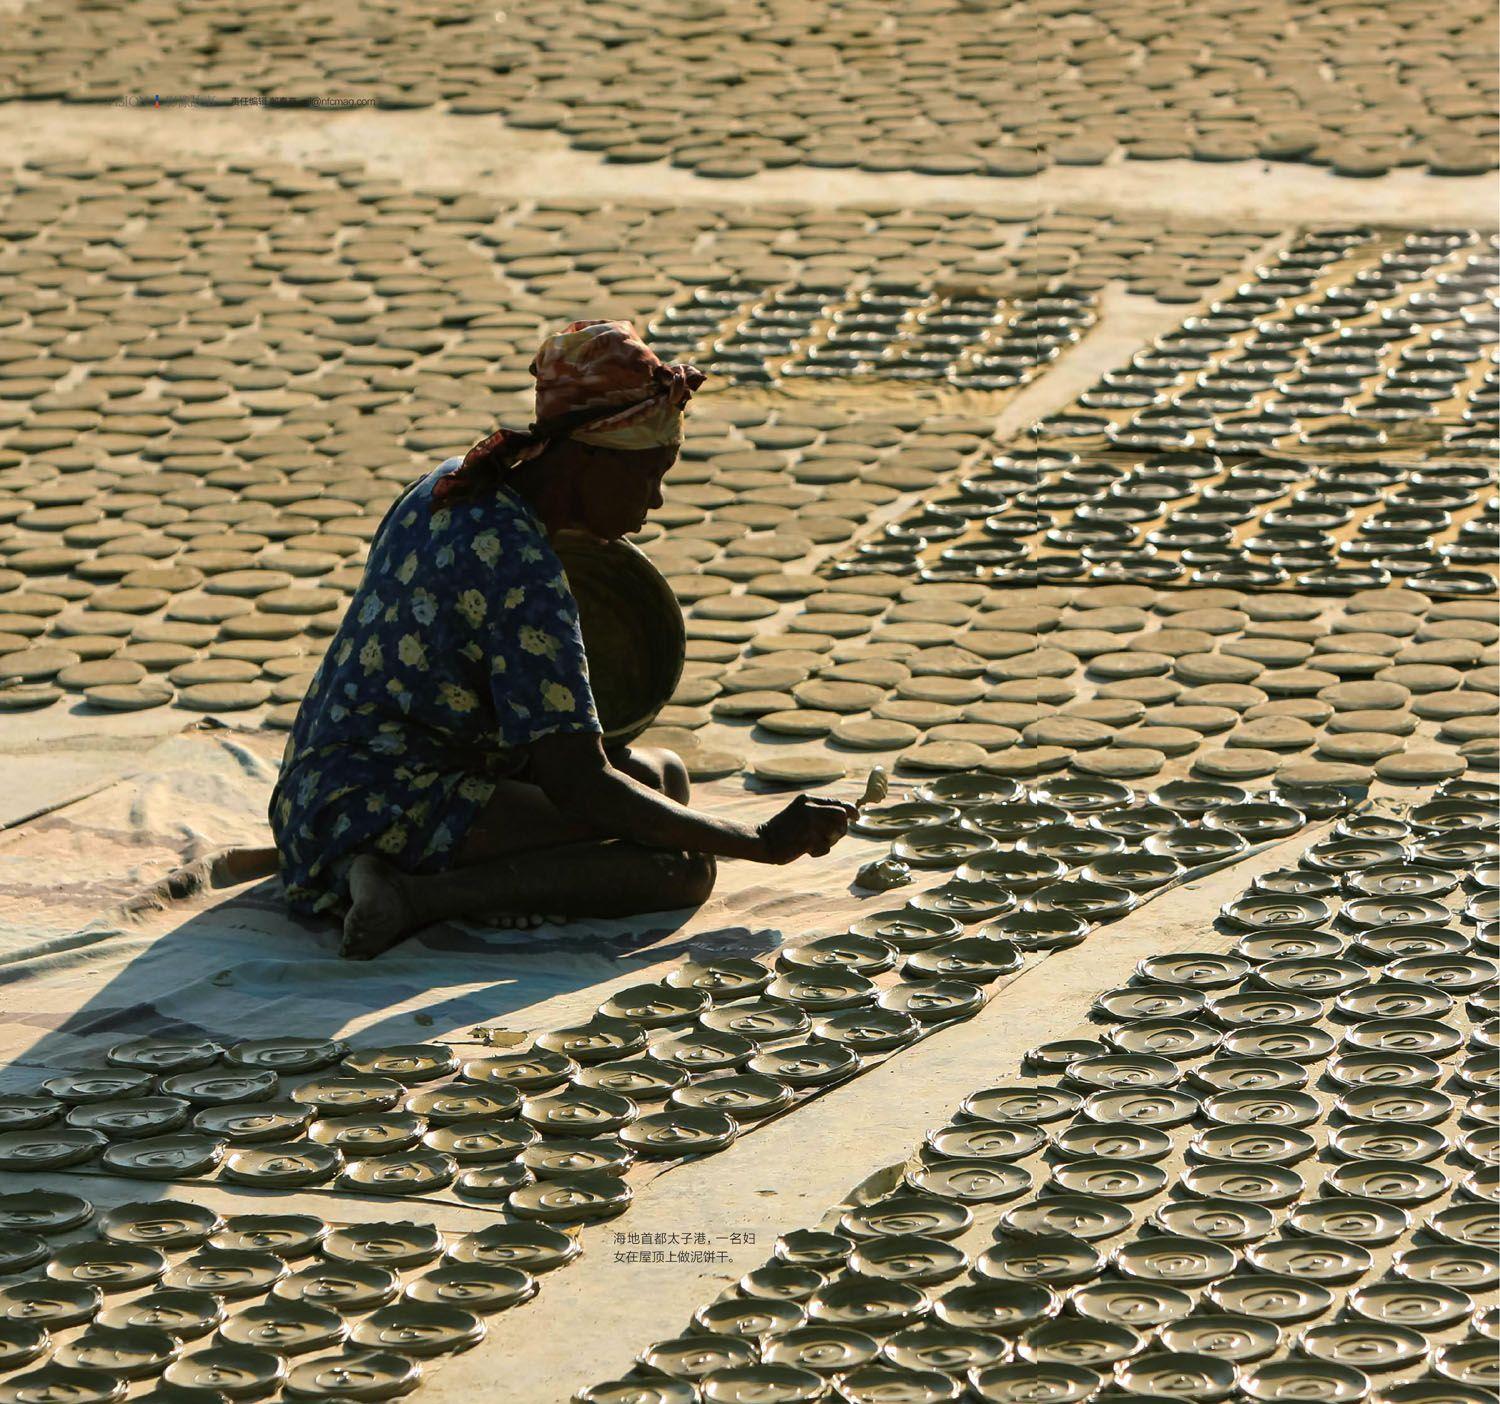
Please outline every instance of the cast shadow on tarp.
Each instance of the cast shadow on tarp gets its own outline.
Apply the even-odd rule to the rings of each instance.
[[[197,911],[175,922],[171,908],[134,927],[116,913],[37,954],[0,965],[0,1033],[11,1060],[0,1069],[0,1093],[29,1092],[64,1070],[104,1067],[109,1047],[147,1036],[225,1044],[260,1037],[344,1038],[355,1049],[434,1040],[458,1043],[461,1060],[501,1052],[521,1042],[521,1034],[587,1020],[610,988],[635,983],[642,971],[687,957],[758,955],[779,943],[782,934],[773,927],[712,926],[692,910],[654,914],[634,921],[598,921],[512,933],[453,924],[434,927],[371,962],[346,961],[338,955],[338,926],[296,917],[284,905],[279,879],[271,878],[220,896],[200,894]],[[265,1209],[265,1191],[227,1183],[216,1176],[184,1182],[101,1174],[94,1163],[47,1178],[47,1184],[104,1204],[169,1200],[182,1195],[187,1184],[229,1191],[246,1211]],[[389,1218],[428,1217],[434,1206],[391,1197]],[[0,1194],[36,1186],[36,1176],[0,1175]],[[362,1215],[381,1214],[381,1200],[366,1197]],[[506,1029],[487,1049],[483,1029]],[[283,1077],[280,1096],[301,1077]]]
[[[631,974],[690,955],[753,956],[772,948],[783,938],[777,929],[736,925],[688,930],[692,909],[627,920],[593,921],[509,932],[450,922],[431,927],[371,962],[340,959],[336,925],[297,916],[284,906],[279,880],[272,878],[208,904],[166,930],[160,920],[135,927],[112,916],[48,953],[0,965],[0,1019],[13,1060],[0,1085],[18,1091],[54,1070],[103,1065],[108,1047],[139,1037],[207,1039],[223,1043],[272,1035],[317,1038],[340,1036],[358,1048],[438,1039],[478,1043],[472,1030],[507,1025],[515,1015],[514,1031],[537,1030],[585,1020],[605,996],[600,985],[630,983]],[[29,1044],[21,1031],[29,1027],[39,1035]]]

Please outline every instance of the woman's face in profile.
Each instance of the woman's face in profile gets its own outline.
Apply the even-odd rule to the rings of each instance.
[[[677,458],[676,446],[645,450],[620,451],[580,445],[582,452],[578,475],[579,502],[583,528],[602,540],[614,540],[640,531],[651,511],[662,505],[662,480]]]

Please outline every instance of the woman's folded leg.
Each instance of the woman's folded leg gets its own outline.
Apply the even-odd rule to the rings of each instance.
[[[495,857],[598,838],[588,826],[566,818],[537,786],[524,779],[519,777],[496,781],[494,793],[469,829],[459,850],[457,865],[464,866]],[[691,794],[686,769],[673,751],[655,748],[623,748],[609,754],[610,763],[627,775],[683,804]]]
[[[625,841],[595,839],[527,850],[510,856],[496,856],[434,875],[407,875],[368,854],[354,859],[349,876],[351,903],[345,922],[342,953],[349,958],[370,959],[426,925],[453,919],[502,920],[535,913],[558,913],[562,918],[623,917],[701,905],[711,893],[716,876],[716,862],[710,855],[655,849]]]

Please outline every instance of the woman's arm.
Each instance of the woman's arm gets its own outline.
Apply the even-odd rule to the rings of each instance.
[[[626,839],[652,847],[676,849],[767,863],[786,863],[802,855],[826,853],[845,832],[854,808],[839,802],[800,796],[765,824],[754,826],[691,809],[614,769],[607,761],[599,735],[571,733],[545,737],[531,745],[530,776],[564,816],[591,827],[603,837]]]

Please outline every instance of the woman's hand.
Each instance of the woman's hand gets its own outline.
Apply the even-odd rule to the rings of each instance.
[[[836,800],[799,795],[785,808],[758,826],[757,832],[762,850],[759,861],[778,865],[787,864],[804,855],[823,856],[846,833],[850,822],[857,814],[855,806]]]
[[[800,796],[766,822],[757,825],[692,809],[610,765],[598,735],[556,734],[532,743],[529,775],[563,816],[599,838],[617,838],[648,847],[774,864],[786,864],[805,854],[824,855],[844,835],[857,808],[837,800]]]

